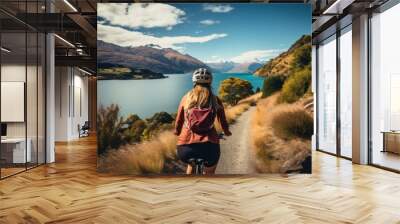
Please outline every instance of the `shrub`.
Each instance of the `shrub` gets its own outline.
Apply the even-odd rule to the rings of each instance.
[[[141,140],[142,134],[145,129],[146,129],[146,125],[145,121],[141,120],[138,115],[129,115],[127,119],[124,122],[124,129],[122,135],[125,135],[126,142],[140,142]]]
[[[284,139],[278,136],[275,130],[276,117],[285,112],[302,109],[301,105],[289,104],[277,104],[279,94],[273,94],[272,96],[259,100],[251,122],[250,137],[253,153],[255,159],[257,171],[263,173],[284,173],[295,170],[301,169],[303,163],[311,154],[311,144],[310,139],[297,138],[289,139]]]
[[[292,66],[295,68],[303,68],[310,64],[311,62],[311,46],[312,45],[309,44],[305,45],[296,50],[294,54],[294,58]]]
[[[310,114],[300,107],[295,107],[292,109],[277,111],[272,117],[271,124],[273,128],[275,135],[281,138],[286,140],[296,138],[300,138],[310,140],[313,133],[313,119]]]
[[[168,113],[166,112],[157,112],[159,113],[155,113],[151,118],[146,119],[147,124],[147,128],[143,131],[143,136],[144,140],[149,140],[154,136],[162,131],[170,129],[172,129],[173,125],[172,124],[175,118]]]
[[[273,76],[267,77],[264,81],[263,87],[263,91],[262,98],[267,97],[280,90],[281,90],[282,86],[284,82],[285,78],[283,75],[275,75],[277,76]]]
[[[280,100],[281,102],[292,103],[296,101],[300,98],[306,93],[309,88],[311,84],[311,70],[310,66],[308,66],[303,69],[295,72],[287,79],[283,85]]]
[[[98,154],[103,154],[109,149],[114,149],[118,148],[125,143],[124,138],[121,132],[123,128],[123,119],[119,115],[119,107],[113,104],[105,109],[102,105],[98,111],[97,120],[97,125],[98,147]]]
[[[98,136],[98,154],[100,155],[111,149],[117,149],[126,144],[138,143],[144,140],[150,140],[152,137],[165,130],[169,130],[173,128],[174,117],[165,112],[160,112],[155,114],[150,118],[143,120],[138,116],[134,114],[129,115],[126,119],[119,115],[120,107],[113,104],[105,109],[102,105],[98,112],[98,128],[97,132]]]
[[[178,159],[176,155],[176,136],[170,131],[165,131],[154,137],[151,141],[147,141],[137,144],[128,144],[123,146],[118,150],[112,150],[99,157],[99,163],[98,170],[102,172],[111,172],[117,174],[135,174],[139,175],[144,174],[178,173],[183,173],[185,166]]]
[[[253,87],[249,81],[240,79],[232,77],[227,79],[223,80],[219,88],[219,95],[222,101],[227,103],[231,105],[236,105],[240,100],[245,98],[253,94]]]

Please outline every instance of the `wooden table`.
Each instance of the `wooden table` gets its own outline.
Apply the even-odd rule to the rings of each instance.
[[[380,132],[383,134],[383,148],[382,152],[389,152],[393,153],[400,154],[400,131],[384,131]]]

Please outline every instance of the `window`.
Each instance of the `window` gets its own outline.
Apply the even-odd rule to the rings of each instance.
[[[319,45],[318,50],[318,106],[318,149],[324,151],[332,153],[336,153],[336,90],[336,42],[336,36],[334,35]]]
[[[352,34],[351,25],[341,31],[340,42],[340,89],[340,142],[340,154],[345,157],[352,158]]]
[[[4,21],[0,25],[0,45],[1,49],[0,66],[0,86],[2,102],[0,106],[1,115],[2,137],[0,147],[0,178],[4,178],[11,175],[18,173],[45,163],[45,61],[46,57],[45,46],[46,42],[44,33],[40,32],[7,14],[1,12],[0,16]],[[27,2],[4,2],[0,1],[0,7],[6,6],[17,11],[21,17],[26,13],[41,13],[43,1]]]
[[[370,110],[372,150],[371,155],[373,164],[393,169],[400,170],[400,105],[399,101],[400,91],[400,63],[398,55],[400,51],[400,34],[398,31],[398,21],[400,21],[400,4],[399,4],[379,14],[375,14],[371,19],[371,87]]]

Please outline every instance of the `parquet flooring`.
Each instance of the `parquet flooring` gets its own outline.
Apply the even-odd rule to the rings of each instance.
[[[94,138],[86,138],[85,140],[64,144],[57,144],[57,162],[0,181],[0,223],[222,223],[371,223],[375,224],[400,223],[400,175],[368,166],[352,165],[350,161],[336,158],[316,151],[313,155],[313,175],[293,175],[286,177],[278,175],[273,175],[200,178],[164,177],[160,178],[148,177],[114,176],[96,173],[96,147]]]

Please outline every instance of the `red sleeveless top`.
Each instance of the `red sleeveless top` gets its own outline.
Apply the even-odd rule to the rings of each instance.
[[[178,137],[177,145],[183,145],[195,143],[208,142],[219,144],[219,136],[214,126],[208,133],[200,134],[194,133],[184,125],[186,117],[185,114],[185,110],[184,106],[186,101],[186,94],[182,99],[178,108],[177,114],[175,122],[175,133]],[[218,107],[216,113],[216,118],[221,125],[224,132],[229,132],[229,125],[226,119],[224,108],[222,103],[220,99],[216,96]]]

